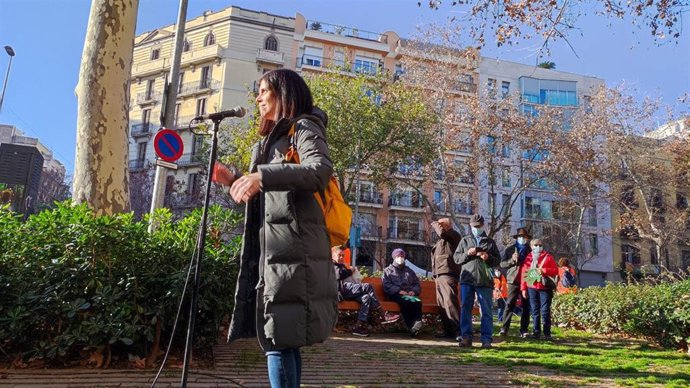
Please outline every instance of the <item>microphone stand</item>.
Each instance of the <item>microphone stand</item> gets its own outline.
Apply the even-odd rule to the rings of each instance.
[[[181,385],[182,388],[186,388],[188,373],[192,350],[193,338],[201,277],[201,261],[203,257],[205,249],[205,238],[207,230],[207,216],[209,205],[211,182],[213,169],[217,156],[218,132],[220,123],[224,117],[213,118],[212,141],[210,157],[208,168],[207,182],[202,213],[197,242],[197,248],[194,260],[194,284],[189,312],[189,318],[184,357]]]

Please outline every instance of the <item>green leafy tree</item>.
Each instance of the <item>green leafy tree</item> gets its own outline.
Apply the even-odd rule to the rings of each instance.
[[[434,159],[437,136],[434,131],[435,115],[431,114],[426,103],[417,90],[402,83],[392,82],[381,76],[354,75],[331,72],[308,76],[307,81],[314,97],[315,104],[327,113],[329,120],[327,135],[335,172],[345,195],[351,197],[354,186],[355,178],[360,171],[366,173],[370,181],[378,186],[392,186],[396,180],[405,180],[404,176],[396,173],[410,166],[416,168],[430,164]]]

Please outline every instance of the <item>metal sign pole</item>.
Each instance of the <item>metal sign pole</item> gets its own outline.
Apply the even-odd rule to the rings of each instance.
[[[164,115],[161,124],[162,127],[173,128],[177,93],[179,82],[179,75],[184,37],[188,0],[181,0],[178,13],[175,36],[175,45],[173,49],[173,60],[166,90],[164,109]],[[163,166],[157,165],[155,175],[154,185],[151,204],[150,215],[149,232],[153,232],[156,227],[153,216],[156,210],[162,206],[164,201],[165,187],[167,173],[167,169]]]

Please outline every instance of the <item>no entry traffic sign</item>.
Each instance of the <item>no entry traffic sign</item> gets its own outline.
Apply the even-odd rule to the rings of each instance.
[[[179,134],[172,130],[162,128],[164,129],[159,130],[154,138],[154,148],[156,153],[159,158],[167,162],[175,162],[182,156],[184,149],[183,142]]]

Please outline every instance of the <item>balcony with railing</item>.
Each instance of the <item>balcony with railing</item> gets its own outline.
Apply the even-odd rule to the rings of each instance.
[[[382,193],[378,192],[361,192],[359,198],[360,205],[361,204],[367,204],[382,205],[383,203],[383,197]]]
[[[425,242],[425,232],[421,230],[413,230],[393,228],[389,228],[387,235],[388,239],[393,240],[407,240],[421,242]]]
[[[282,65],[284,64],[284,54],[281,52],[263,49],[259,49],[257,53],[256,60],[257,62],[273,64]]]
[[[359,236],[363,239],[372,240],[377,240],[381,239],[382,235],[382,231],[383,227],[382,226],[374,225],[369,225],[368,227],[364,227],[364,225],[361,229],[361,236]]]
[[[449,85],[449,89],[450,89],[457,92],[474,93],[473,94],[477,92],[477,84],[474,83],[466,82],[459,81]]]
[[[222,47],[217,44],[198,48],[182,53],[181,62],[182,66],[194,65],[204,63],[214,59],[219,60],[222,56]],[[139,78],[160,73],[170,69],[172,58],[168,57],[165,57],[150,61],[146,60],[132,65],[132,77],[136,77]]]
[[[312,55],[308,54],[305,54],[296,58],[296,67],[299,68],[305,67],[312,68],[334,68],[338,70],[350,72],[350,67],[343,59],[339,59],[321,56]]]
[[[153,104],[157,102],[161,101],[162,96],[162,92],[157,92],[147,91],[149,92],[138,93],[136,97],[136,103],[140,105]]]
[[[197,116],[190,115],[186,116],[176,117],[172,128],[169,129],[181,130],[185,130],[189,129],[189,126],[190,122]],[[195,122],[193,123],[192,124],[192,129],[195,129],[200,122]]]
[[[155,124],[148,122],[150,123],[143,123],[133,124],[131,128],[130,135],[133,137],[139,137],[146,136],[150,134],[155,131],[158,126],[154,125]]]
[[[461,201],[456,201],[453,205],[452,209],[455,215],[473,215],[473,207],[472,203]],[[446,203],[445,201],[441,202],[436,202],[433,204],[435,213],[442,213],[449,214],[451,209]]]
[[[312,31],[335,35],[346,37],[356,38],[381,43],[387,43],[387,37],[386,35],[374,32],[362,30],[355,28],[321,22],[313,20],[308,20],[306,27],[307,31]]]
[[[181,97],[213,92],[215,90],[219,89],[220,85],[220,80],[210,79],[211,78],[187,82],[182,84],[179,89],[178,94]]]
[[[423,210],[424,205],[424,201],[420,198],[407,196],[398,196],[392,195],[394,196],[389,197],[388,205],[391,207],[403,208],[411,210]]]
[[[213,59],[220,59],[222,56],[222,47],[217,44],[207,46],[193,49],[189,51],[182,53],[181,61],[183,65],[203,63]]]
[[[179,160],[177,161],[177,165],[181,167],[190,167],[199,166],[204,163],[203,155],[195,154],[183,154]]]

